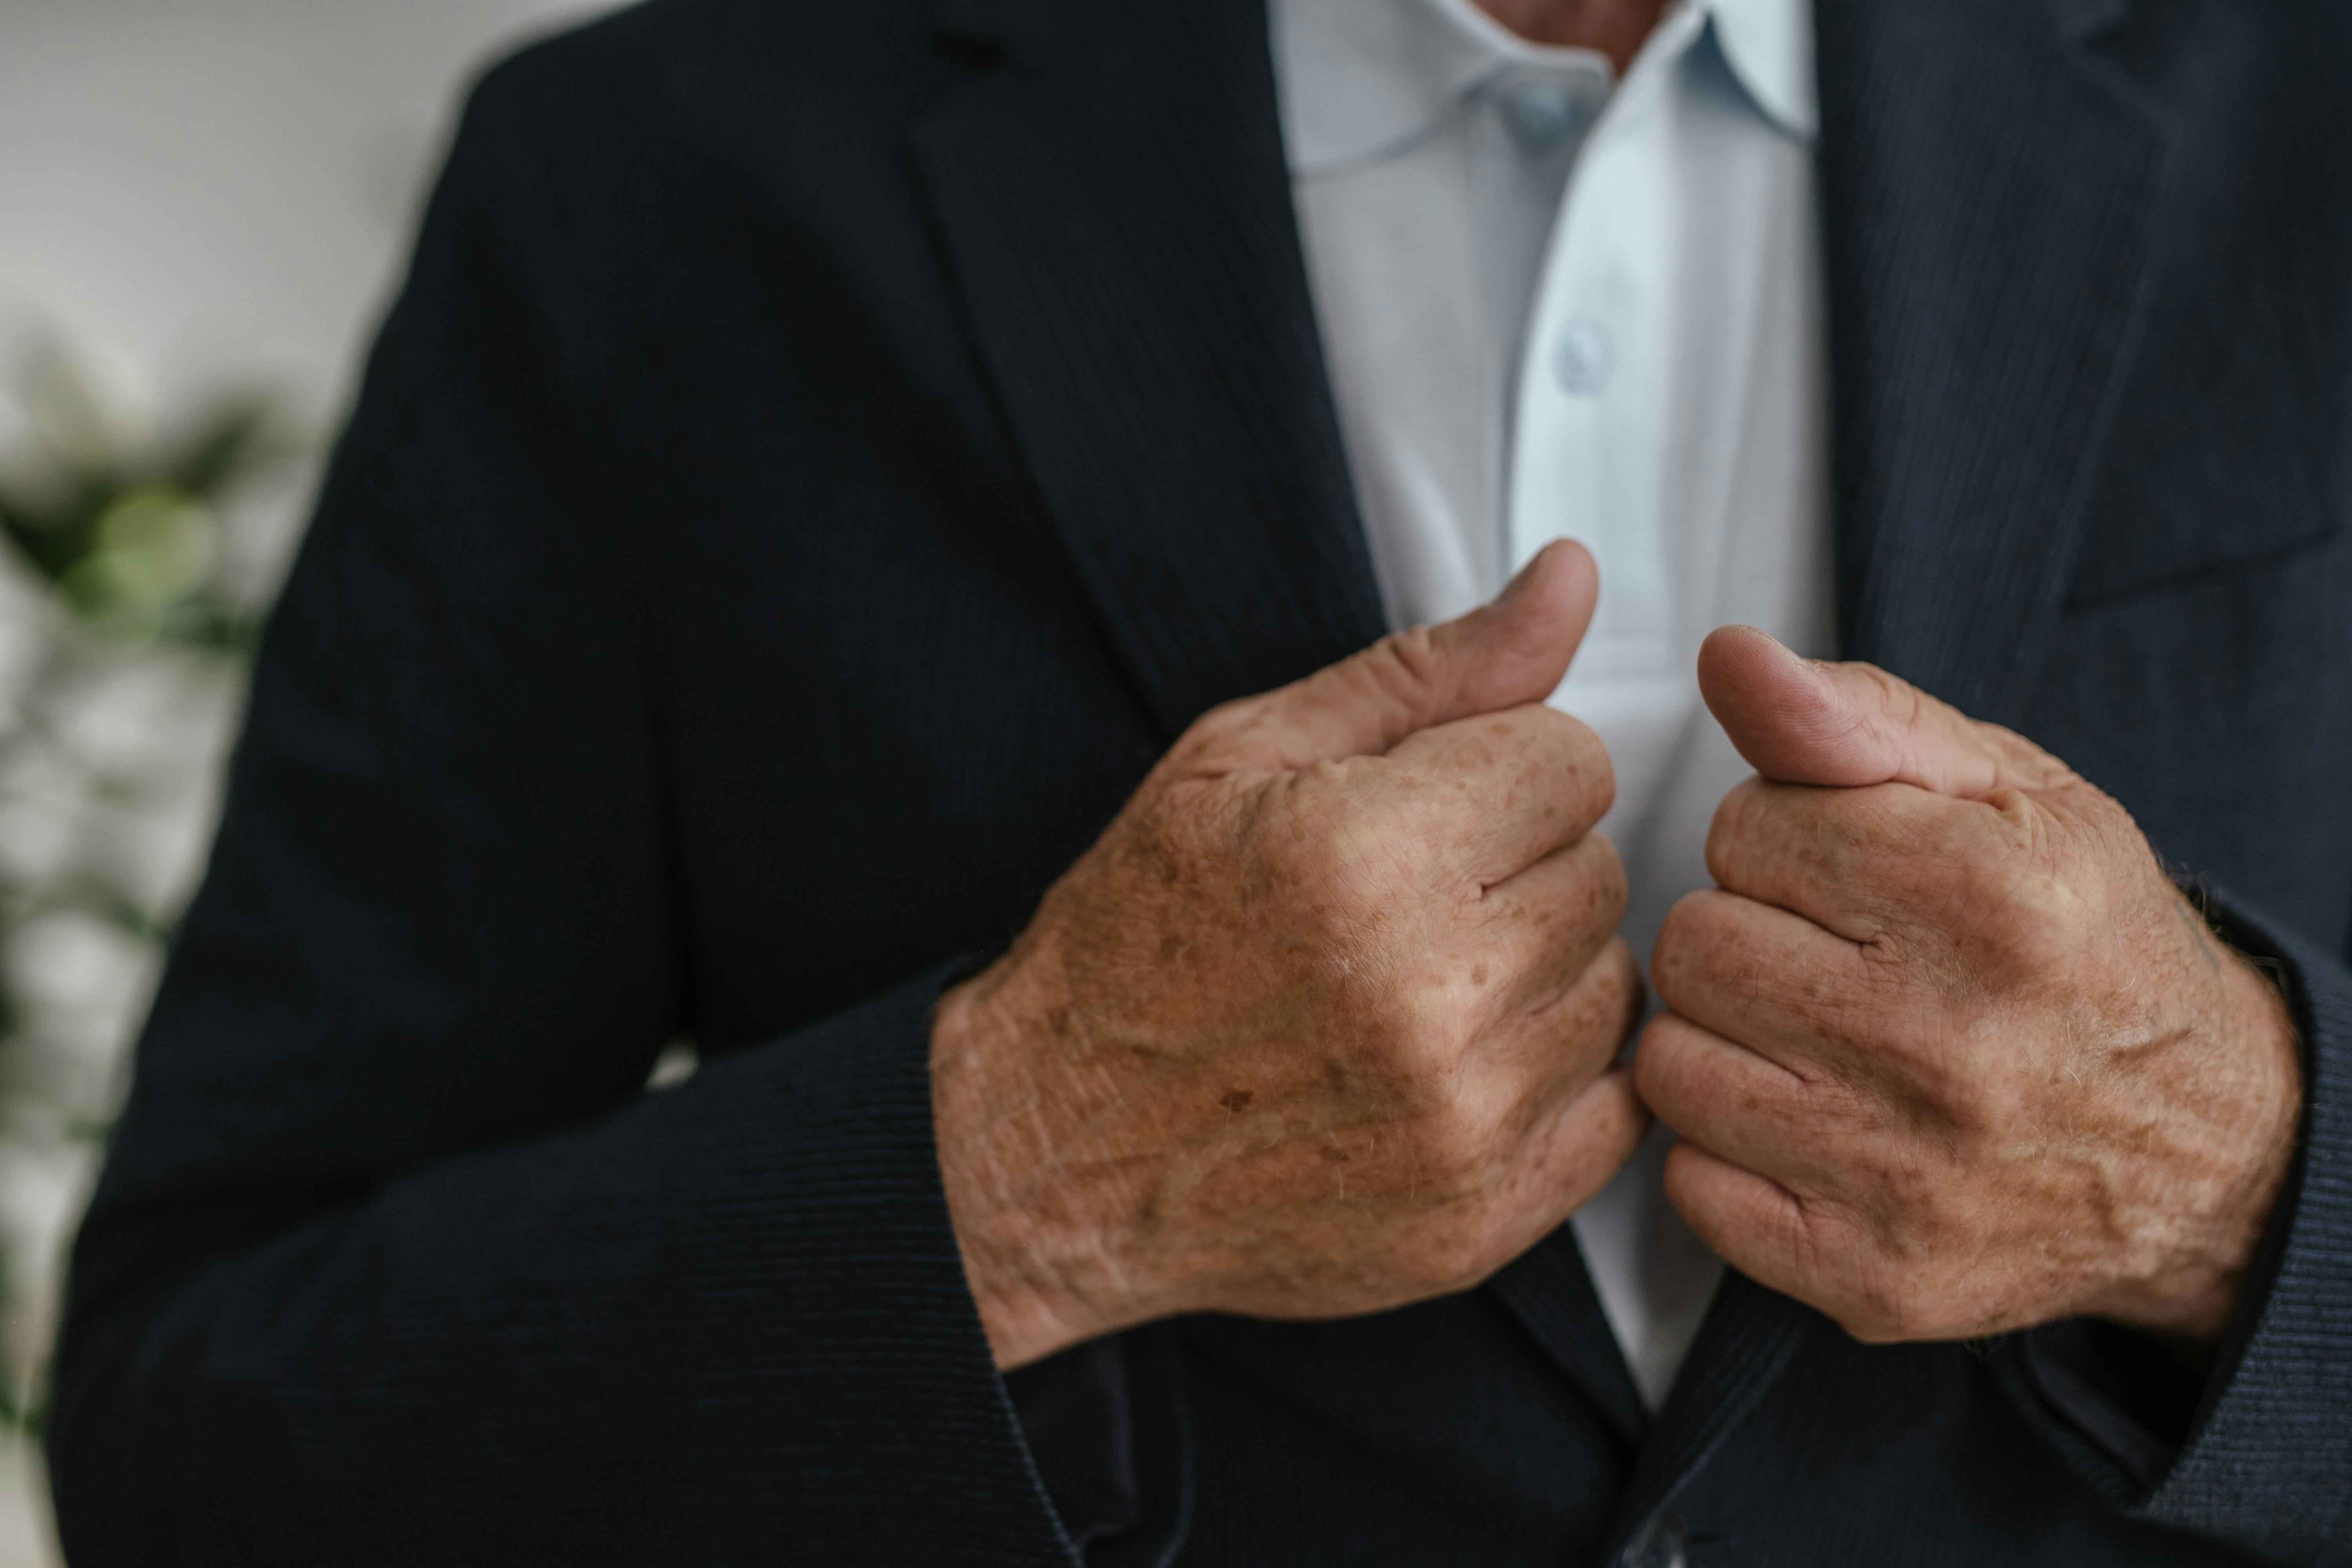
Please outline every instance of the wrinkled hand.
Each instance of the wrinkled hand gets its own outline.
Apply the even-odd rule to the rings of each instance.
[[[1820,1309],[1864,1342],[1969,1338],[2083,1314],[2189,1337],[2215,1336],[2225,1325],[2288,1166],[2301,1094],[2294,1029],[2276,989],[2209,932],[2120,805],[2019,735],[1969,719],[1870,666],[1809,664],[1748,627],[1711,637],[1699,663],[1705,698],[1759,776],[1731,792],[1713,822],[1706,859],[1718,886],[1678,904],[1655,947],[1652,973],[1666,1008],[1644,1035],[1635,1068],[1643,1098],[1683,1138],[1665,1167],[1666,1193],[1701,1237],[1743,1273]]]
[[[1605,1070],[1638,1017],[1642,982],[1616,930],[1625,889],[1614,849],[1590,830],[1610,805],[1614,782],[1601,742],[1581,723],[1545,708],[1591,616],[1597,579],[1581,547],[1553,546],[1493,605],[1447,626],[1402,633],[1293,686],[1213,710],[1181,738],[1093,848],[1054,887],[1005,960],[943,998],[933,1035],[933,1093],[941,1170],[966,1270],[1000,1366],[1013,1367],[1112,1330],[1187,1310],[1320,1319],[1370,1311],[1470,1288],[1551,1230],[1628,1159],[1646,1122],[1624,1070]]]

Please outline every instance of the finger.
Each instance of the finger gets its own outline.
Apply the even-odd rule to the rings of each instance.
[[[1653,1018],[1643,1033],[1633,1064],[1636,1089],[1651,1111],[1686,1142],[1732,1163],[1780,1183],[1809,1182],[1829,1168],[1818,1098],[1804,1079],[1737,1042],[1671,1011]]]
[[[1814,1301],[1820,1298],[1822,1279],[1821,1238],[1803,1204],[1780,1184],[1683,1140],[1667,1155],[1661,1180],[1665,1195],[1699,1239],[1730,1266],[1765,1287],[1802,1300]]]
[[[1590,834],[1507,879],[1486,888],[1480,901],[1483,917],[1473,929],[1474,953],[1495,962],[1490,973],[1497,1003],[1507,1014],[1517,1015],[1549,1006],[1573,986],[1615,938],[1626,900],[1626,878],[1614,846],[1604,837]],[[1638,990],[1638,964],[1633,973]]]
[[[1485,1062],[1514,1081],[1509,1089],[1533,1122],[1549,1117],[1561,1104],[1578,1095],[1608,1068],[1639,1025],[1646,1005],[1646,990],[1632,950],[1613,936],[1579,973],[1555,994],[1504,1020],[1491,1034]]]
[[[1450,858],[1465,878],[1481,886],[1503,880],[1584,837],[1607,811],[1614,798],[1614,774],[1605,747],[1592,730],[1569,715],[1538,704],[1454,721],[1417,732],[1400,742],[1379,766],[1401,831],[1427,832],[1447,844]]]
[[[1633,1089],[1631,1072],[1620,1068],[1603,1073],[1563,1101],[1531,1129],[1521,1157],[1511,1166],[1511,1202],[1528,1217],[1518,1251],[1549,1234],[1608,1184],[1637,1151],[1652,1120]]]
[[[2011,731],[1976,721],[1870,664],[1806,661],[1755,627],[1726,626],[1711,634],[1701,647],[1697,668],[1702,695],[1740,753],[1765,777],[1785,783],[1846,787],[1899,782],[1957,798],[1980,800],[2001,789],[2051,789],[2074,779],[2063,763]]]
[[[1295,684],[1219,709],[1195,727],[1186,760],[1189,768],[1204,775],[1248,769],[1289,770],[1320,760],[1381,754],[1417,730],[1542,700],[1557,689],[1590,621],[1598,593],[1597,568],[1582,545],[1564,541],[1546,547],[1515,578],[1496,601],[1450,623],[1398,633]]]
[[[1990,866],[2012,852],[2011,830],[2000,813],[1981,804],[1959,801],[1902,783],[1840,789],[1786,784],[1752,777],[1728,792],[1711,822],[1705,852],[1708,871],[1725,889],[1796,913],[1851,941],[1867,942],[1917,923],[1947,891],[1968,885],[1954,874]]]
[[[1906,971],[1802,916],[1716,888],[1688,894],[1671,910],[1654,947],[1650,972],[1663,1005],[1700,1027],[1714,1031],[1801,1079],[1874,1077],[1889,1057],[1888,1020],[1899,1015]]]

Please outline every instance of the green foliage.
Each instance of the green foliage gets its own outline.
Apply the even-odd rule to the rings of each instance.
[[[36,357],[25,392],[41,438],[30,479],[0,487],[0,526],[26,565],[49,584],[76,619],[108,635],[241,653],[248,650],[256,627],[254,617],[221,595],[215,574],[223,541],[218,502],[253,470],[284,452],[267,398],[232,395],[198,412],[182,437],[142,448],[128,447],[111,430],[90,392],[64,356],[51,350]]]
[[[68,721],[92,687],[155,661],[197,661],[237,680],[258,631],[259,611],[232,589],[224,568],[236,492],[261,469],[292,454],[268,398],[249,394],[225,395],[195,409],[158,439],[127,437],[65,354],[49,348],[31,357],[14,391],[30,418],[27,450],[0,453],[0,547],[49,605],[11,706],[0,707],[0,791],[19,790],[26,777],[55,781],[77,840],[91,849],[33,869],[0,855],[0,955],[14,955],[28,928],[61,915],[95,924],[150,954],[161,954],[176,910],[159,907],[110,846],[182,781],[152,779],[77,748]],[[37,1037],[38,1009],[21,993],[16,965],[0,962],[0,1136],[23,1136],[39,1127],[53,1140],[103,1141],[107,1129],[82,1106],[33,1105],[41,1075],[26,1066],[48,1043]],[[36,1430],[40,1423],[43,1368],[0,1365],[0,1429]],[[21,1310],[15,1279],[0,1278],[0,1296]]]

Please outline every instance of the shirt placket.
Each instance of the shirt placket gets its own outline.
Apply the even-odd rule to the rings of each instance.
[[[1596,121],[1567,184],[1540,276],[1517,376],[1508,489],[1509,560],[1516,567],[1554,538],[1576,538],[1592,549],[1601,573],[1601,601],[1562,699],[1604,729],[1661,717],[1683,686],[1675,664],[1668,543],[1662,483],[1671,424],[1667,323],[1674,261],[1669,86],[1671,73],[1705,21],[1687,8],[1668,18]]]

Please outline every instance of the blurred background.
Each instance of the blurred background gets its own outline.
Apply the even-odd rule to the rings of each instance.
[[[0,0],[0,1568],[38,1568],[56,1562],[37,1448],[62,1256],[100,1153],[162,950],[202,865],[254,636],[292,545],[369,336],[404,264],[409,236],[467,79],[495,54],[604,7],[583,0]]]

